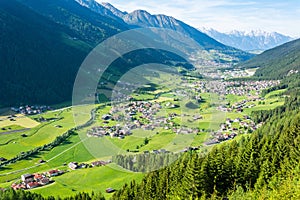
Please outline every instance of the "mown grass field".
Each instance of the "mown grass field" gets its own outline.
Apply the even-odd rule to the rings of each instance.
[[[270,110],[275,108],[284,104],[284,98],[280,96],[276,96],[282,92],[277,91],[273,91],[275,92],[272,92],[267,95],[266,96],[264,101],[258,102],[254,102],[255,106],[256,107],[250,108],[248,108],[244,109],[244,113],[251,115],[252,110],[253,111],[262,110]]]
[[[4,136],[5,132],[6,134],[10,134],[8,133],[11,132],[16,131],[16,132],[24,130],[25,128],[19,125],[10,125],[2,127],[0,129],[0,135],[2,132]]]
[[[287,90],[285,89],[279,89],[281,90],[276,90],[269,93],[265,95],[265,98],[276,97],[277,97],[280,96],[278,97],[282,96],[282,94]]]
[[[67,172],[67,173],[61,176],[53,178],[56,182],[52,184],[45,187],[35,189],[31,190],[44,196],[55,196],[64,197],[72,195],[70,194],[75,194],[79,192],[86,192],[99,191],[103,194],[108,198],[113,195],[105,192],[107,188],[111,187],[115,189],[119,189],[126,183],[130,183],[131,180],[141,181],[143,174],[139,173],[127,172],[121,169],[118,170],[116,166],[108,165],[94,168],[86,169],[81,169]]]
[[[44,187],[31,190],[46,196],[50,195],[63,197],[81,191],[91,192],[92,191],[100,191],[107,197],[112,196],[104,192],[106,188],[111,187],[119,190],[125,182],[129,182],[134,179],[138,181],[143,177],[143,174],[129,172],[125,172],[119,167],[112,165],[103,167],[87,169],[82,169],[71,171],[58,177],[54,178],[55,183]],[[8,167],[0,169],[0,187],[9,187],[14,182],[19,180],[21,175],[27,173],[44,172],[53,169],[69,170],[65,165],[66,164],[73,161],[80,162],[90,162],[98,159],[93,156],[85,146],[91,144],[83,142],[79,135],[73,135],[69,140],[50,151],[44,151],[34,156],[10,165]],[[40,159],[47,161],[45,164],[38,165]],[[98,151],[104,148],[98,146],[96,149]],[[111,149],[107,152],[111,153]],[[11,174],[6,173],[15,172]],[[96,140],[90,140],[94,142]],[[104,144],[108,144],[106,141]],[[91,145],[92,147],[96,146]]]
[[[46,119],[55,118],[55,119],[47,122],[39,123],[27,117],[26,116],[26,122],[30,121],[32,125],[34,121],[38,125],[30,130],[20,133],[14,133],[0,136],[0,156],[10,159],[21,152],[24,152],[51,142],[58,136],[61,135],[75,125],[71,110],[61,110],[63,111],[51,112],[35,116],[38,117],[42,116]],[[26,137],[21,137],[22,133],[26,135]],[[21,120],[25,119],[25,118],[20,118]]]
[[[39,123],[26,116],[19,114],[17,114],[16,117],[11,118],[7,118],[10,116],[0,116],[0,128],[6,127],[9,126],[15,125],[26,128],[33,128],[39,125]]]

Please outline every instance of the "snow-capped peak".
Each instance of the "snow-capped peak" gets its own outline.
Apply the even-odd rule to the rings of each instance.
[[[264,50],[269,49],[287,42],[292,40],[292,38],[276,32],[269,32],[262,30],[259,29],[255,30],[249,30],[245,31],[233,30],[229,32],[223,33],[213,29],[209,28],[200,28],[200,30],[217,40],[222,43],[244,50]]]

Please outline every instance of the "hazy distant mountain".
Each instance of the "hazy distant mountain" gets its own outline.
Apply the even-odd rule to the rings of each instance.
[[[243,31],[237,31],[235,30],[231,32],[227,33],[222,33],[213,29],[201,28],[198,30],[200,30],[218,41],[224,44],[247,51],[260,50],[265,50],[270,49],[285,43],[291,41],[293,38],[281,34],[276,32],[269,33],[261,30],[247,32]]]
[[[216,50],[223,54],[228,55],[233,58],[237,61],[246,60],[252,56],[252,55],[234,48],[225,45],[208,36],[207,34],[203,33],[197,29],[181,21],[176,19],[173,17],[160,14],[161,15],[153,15],[148,12],[144,10],[137,10],[130,13],[120,11],[109,3],[101,3],[101,5],[108,9],[117,16],[122,18],[127,24],[133,27],[148,27],[165,28],[174,30],[182,33],[189,36],[197,42],[203,49],[208,50]],[[87,7],[95,11],[95,9],[87,5]],[[82,1],[95,1],[93,0],[79,0]],[[222,62],[220,59],[218,62]],[[97,12],[100,14],[102,12]]]

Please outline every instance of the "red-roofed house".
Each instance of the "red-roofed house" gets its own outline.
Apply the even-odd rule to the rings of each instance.
[[[51,170],[47,172],[47,175],[51,177],[60,175],[62,173],[58,170]]]
[[[26,183],[28,184],[26,185],[28,189],[30,189],[35,188],[40,186],[41,185],[37,182],[28,182],[30,183]]]

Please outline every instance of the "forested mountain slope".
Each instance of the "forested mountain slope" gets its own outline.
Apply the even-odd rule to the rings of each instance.
[[[14,0],[0,1],[0,25],[1,29],[0,36],[0,86],[0,105],[11,105],[23,103],[42,103],[46,104],[64,101],[70,95],[74,78],[78,68],[90,48],[88,44],[81,40],[74,40],[75,35],[67,28],[61,25],[57,24],[38,14],[18,2]]]
[[[0,80],[1,87],[0,106],[10,106],[24,104],[55,104],[71,100],[73,85],[78,70],[85,57],[90,51],[94,47],[100,42],[109,37],[120,32],[128,29],[125,23],[106,16],[101,16],[82,6],[73,0],[45,0],[41,1],[31,0],[4,0],[0,2],[0,14],[1,28],[0,39],[1,43],[0,50],[0,63],[1,67]]]
[[[259,67],[255,74],[256,77],[272,79],[280,79],[288,76],[293,74],[300,70],[300,39],[298,39],[287,43],[273,49],[265,51],[265,52],[241,64],[240,66],[248,68],[249,67]]]
[[[112,18],[108,15],[104,14],[100,15],[82,6],[74,0],[44,0],[40,1],[34,0],[18,0],[27,6],[31,8],[36,12],[46,17],[56,23],[62,25],[69,28],[76,37],[81,39],[87,42],[93,46],[93,47],[105,39],[124,30],[128,30],[127,24],[121,21]]]

